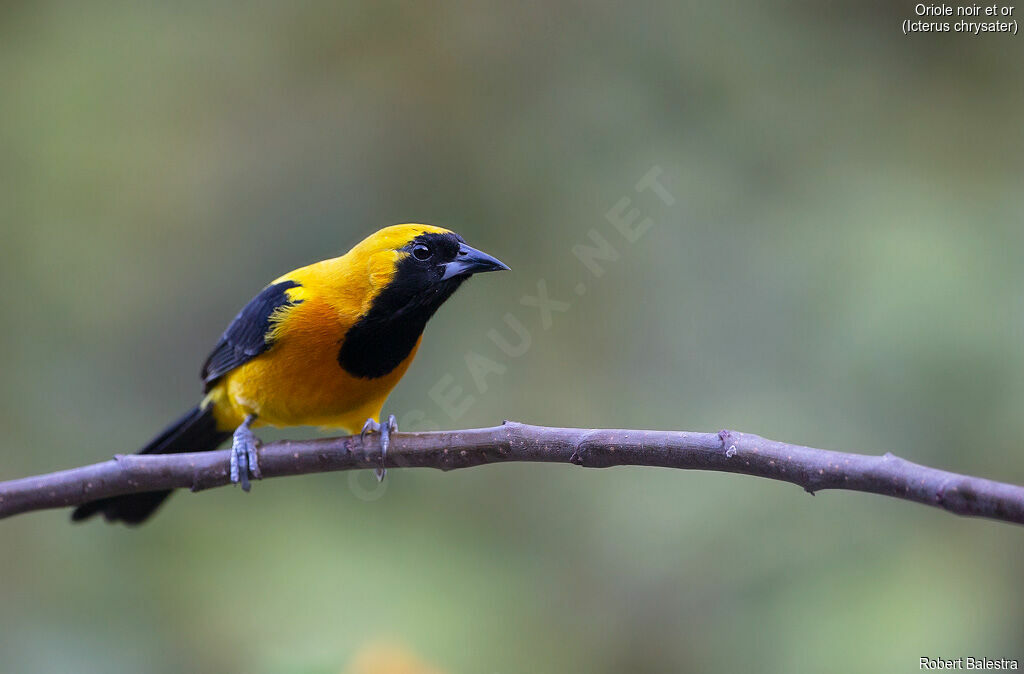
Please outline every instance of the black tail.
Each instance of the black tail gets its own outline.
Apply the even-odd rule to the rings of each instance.
[[[137,453],[142,454],[166,454],[214,450],[226,439],[231,436],[231,432],[218,430],[212,411],[212,404],[204,408],[197,406],[167,428]],[[170,494],[172,490],[165,490],[104,498],[77,506],[72,515],[72,521],[81,521],[101,512],[108,522],[122,521],[128,524],[139,524],[148,519]]]

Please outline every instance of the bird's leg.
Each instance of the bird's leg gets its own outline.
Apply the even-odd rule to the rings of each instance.
[[[257,440],[250,427],[257,417],[253,414],[249,414],[245,419],[242,424],[237,427],[233,434],[232,449],[230,463],[230,479],[232,483],[241,483],[242,490],[246,492],[251,491],[250,476],[259,480],[262,476],[259,468],[257,453]]]
[[[366,434],[369,432],[380,432],[381,458],[379,467],[374,470],[378,481],[382,481],[386,474],[386,455],[390,440],[390,433],[398,431],[397,421],[395,415],[391,414],[388,418],[386,424],[379,424],[373,418],[368,418],[364,424],[360,434],[361,440],[365,441]]]
[[[379,468],[375,469],[375,474],[379,482],[383,480],[386,474],[386,456],[390,441],[390,434],[398,431],[397,421],[395,415],[391,414],[388,418],[386,424],[382,425],[380,430],[381,434],[381,464]]]

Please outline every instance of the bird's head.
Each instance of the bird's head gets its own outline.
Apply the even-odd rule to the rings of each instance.
[[[391,314],[425,310],[428,318],[470,275],[482,272],[508,270],[508,266],[491,256],[468,245],[461,236],[447,229],[425,224],[403,224],[384,228],[363,240],[349,253],[366,258],[371,284],[377,291],[373,300],[374,310]]]
[[[406,224],[384,228],[360,242],[344,258],[351,273],[363,274],[362,269],[369,271],[369,293],[351,300],[361,303],[362,309],[356,321],[348,331],[338,354],[338,363],[353,376],[368,378],[380,377],[393,371],[412,351],[430,317],[467,278],[476,273],[510,269],[494,257],[468,246],[460,236],[446,229],[423,224]]]

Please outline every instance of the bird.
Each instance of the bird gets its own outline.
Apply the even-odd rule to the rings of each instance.
[[[138,454],[165,454],[214,450],[231,437],[230,479],[249,492],[251,478],[260,478],[254,428],[261,426],[283,427],[304,425],[345,431],[380,434],[381,464],[375,473],[382,480],[389,435],[398,429],[393,414],[380,423],[385,400],[413,362],[427,322],[439,308],[472,274],[510,269],[498,259],[468,245],[459,234],[438,226],[412,223],[388,226],[368,236],[343,255],[300,268],[279,277],[260,291],[232,320],[202,366],[203,399],[143,447]],[[78,506],[71,515],[74,522],[100,514],[108,521],[135,525],[146,521],[171,494],[171,489],[96,499]]]

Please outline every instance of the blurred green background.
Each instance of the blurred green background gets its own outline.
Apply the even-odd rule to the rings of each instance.
[[[3,284],[0,480],[69,467],[131,451],[198,399],[198,368],[229,319],[263,284],[289,269],[339,253],[385,223],[421,221],[449,226],[515,270],[473,280],[434,318],[417,361],[386,406],[413,428],[491,425],[505,418],[543,424],[709,430],[728,427],[813,446],[901,456],[943,468],[1024,484],[1024,225],[1024,37],[900,34],[913,3],[489,2],[472,3],[5,3],[0,8],[0,280]],[[920,656],[1024,657],[1024,530],[864,494],[824,492],[813,498],[793,486],[738,476],[649,469],[582,470],[567,466],[507,465],[447,473],[394,470],[379,492],[370,475],[330,474],[260,482],[248,496],[233,488],[178,496],[146,527],[71,526],[60,510],[0,522],[0,668],[5,672],[341,672],[370,643],[391,642],[447,672],[917,671]],[[621,255],[597,279],[569,251],[595,230]],[[530,349],[508,358],[487,337],[509,311],[531,331]],[[637,242],[627,243],[605,217],[624,197],[654,223]],[[427,393],[444,376],[476,399],[460,419],[449,418]],[[569,307],[544,328],[537,310],[519,303],[540,281]],[[502,364],[481,394],[465,366],[470,351]],[[633,187],[654,166],[675,202]]]

